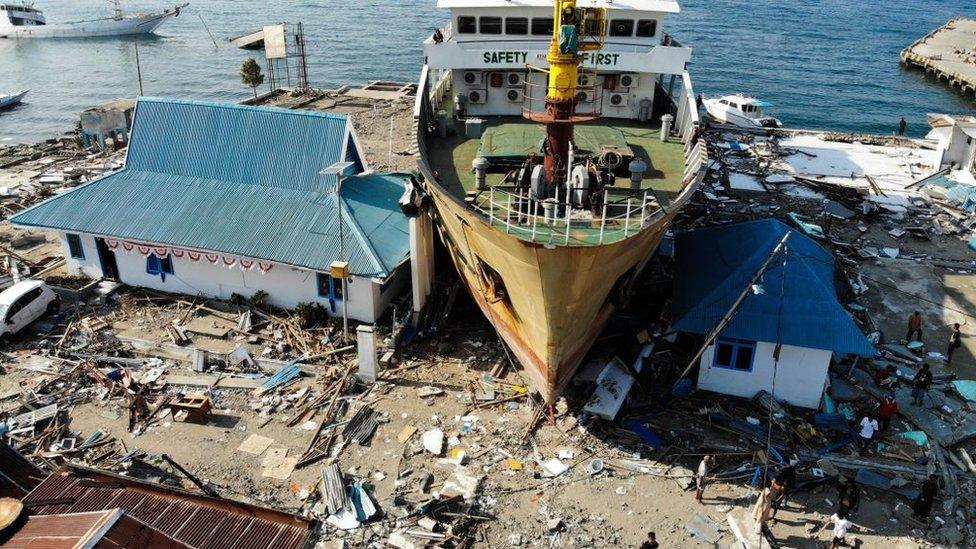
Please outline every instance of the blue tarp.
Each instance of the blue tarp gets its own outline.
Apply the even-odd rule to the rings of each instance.
[[[814,241],[774,218],[714,227],[678,234],[676,240],[674,303],[675,331],[705,334],[715,328],[787,231],[793,231],[786,245],[787,252],[776,258],[757,284],[759,293],[750,291],[720,336],[752,341],[779,342],[789,345],[864,356],[875,356],[877,352],[843,306],[837,301],[834,283],[834,257]]]

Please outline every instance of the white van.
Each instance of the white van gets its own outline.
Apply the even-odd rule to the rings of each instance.
[[[29,279],[17,283],[0,293],[0,339],[1,340],[15,334],[35,320],[46,314],[53,314],[58,312],[60,305],[60,301],[56,293],[43,281]]]

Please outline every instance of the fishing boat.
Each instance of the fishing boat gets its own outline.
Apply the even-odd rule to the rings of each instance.
[[[120,0],[112,0],[113,12],[111,17],[64,23],[48,24],[42,11],[34,7],[33,2],[25,0],[22,4],[0,4],[0,38],[72,38],[135,35],[152,33],[170,18],[179,16],[182,9],[186,7],[187,3],[157,12],[126,15],[123,11]]]
[[[3,109],[11,107],[20,103],[30,90],[28,89],[17,93],[11,94],[0,94],[0,109]]]
[[[708,155],[704,142],[698,139],[699,122],[691,78],[686,69],[692,51],[664,32],[665,17],[680,12],[675,0],[438,0],[437,6],[450,11],[450,22],[427,39],[416,107],[420,171],[432,203],[430,216],[461,278],[476,303],[519,360],[531,385],[548,403],[557,398],[616,309],[625,304],[637,275],[645,268],[677,212],[700,185]]]
[[[720,122],[748,128],[777,128],[781,126],[780,120],[766,115],[763,109],[773,107],[770,103],[751,97],[740,94],[703,99],[702,103],[710,117]]]

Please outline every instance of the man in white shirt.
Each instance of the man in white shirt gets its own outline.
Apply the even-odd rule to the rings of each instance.
[[[705,488],[707,475],[710,468],[714,462],[714,457],[710,455],[704,456],[699,465],[697,473],[695,477],[696,483],[696,500],[699,504],[703,504],[703,500],[702,500],[704,488]]]
[[[835,549],[842,546],[847,546],[846,536],[850,528],[855,526],[849,519],[848,511],[840,510],[829,518],[816,532],[810,535],[811,538],[816,538],[821,531],[826,528],[828,524],[833,523],[833,538],[829,549]]]
[[[876,419],[869,415],[865,415],[860,422],[860,431],[858,435],[859,441],[859,445],[862,451],[870,449],[874,435],[879,430],[879,425]]]

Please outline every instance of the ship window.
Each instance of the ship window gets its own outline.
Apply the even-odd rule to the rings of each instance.
[[[554,27],[553,18],[533,18],[531,25],[531,35],[552,35]]]
[[[481,34],[493,34],[497,35],[502,33],[502,17],[480,17],[479,28]]]
[[[475,34],[477,31],[476,22],[476,18],[472,16],[459,16],[457,22],[457,32],[460,34]]]
[[[610,35],[617,37],[629,37],[633,35],[634,31],[634,20],[618,19],[611,21],[610,28]]]
[[[652,37],[656,35],[657,20],[651,19],[646,20],[638,20],[636,30],[636,36],[641,37]]]
[[[528,18],[505,18],[505,33],[511,35],[528,35]]]

